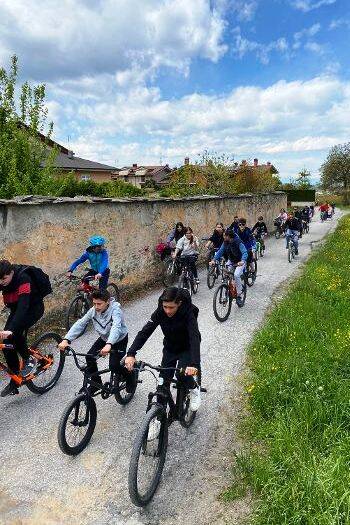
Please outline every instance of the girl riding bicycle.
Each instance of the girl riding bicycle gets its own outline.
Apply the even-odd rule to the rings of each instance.
[[[185,231],[185,235],[177,242],[175,251],[173,254],[173,258],[177,258],[176,257],[181,250],[181,257],[190,257],[189,262],[189,266],[195,279],[198,284],[199,282],[197,269],[195,260],[198,258],[199,243],[197,237],[193,236],[193,231],[191,227],[187,227]]]
[[[139,332],[127,353],[125,365],[130,372],[134,368],[136,352],[141,349],[158,326],[160,326],[164,335],[163,348],[162,367],[173,367],[186,368],[185,373],[191,390],[190,395],[191,410],[196,411],[200,405],[200,388],[196,387],[191,376],[200,375],[200,346],[201,338],[197,320],[199,309],[192,304],[189,293],[185,290],[174,287],[165,289],[158,302],[158,307],[152,314],[150,319]],[[163,387],[170,388],[170,382],[174,375],[174,370],[164,370],[159,373],[164,382]]]

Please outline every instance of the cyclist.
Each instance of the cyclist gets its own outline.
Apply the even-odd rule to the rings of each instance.
[[[288,247],[289,239],[292,238],[294,242],[295,246],[295,254],[298,255],[298,242],[300,231],[300,225],[301,221],[296,217],[295,216],[294,212],[290,212],[288,218],[286,222],[286,249],[288,249]]]
[[[263,216],[259,216],[257,221],[255,225],[253,226],[252,231],[252,232],[256,239],[260,241],[263,250],[264,249],[265,249],[264,237],[268,234],[268,232],[266,224],[264,221]]]
[[[319,209],[320,211],[321,219],[323,220],[327,220],[328,216],[328,203],[324,203],[322,204],[321,204]]]
[[[36,360],[29,354],[27,342],[27,333],[30,328],[37,323],[44,313],[44,306],[43,299],[35,283],[23,265],[13,264],[4,259],[0,261],[0,291],[2,292],[4,304],[10,309],[10,313],[5,325],[4,330],[0,331],[0,337],[5,344],[13,344],[16,349],[10,350],[4,350],[4,356],[10,370],[15,374],[20,373],[23,378],[35,371],[36,364]],[[1,391],[1,397],[18,393],[15,383],[11,380],[9,384]],[[20,372],[20,367],[18,354],[23,358],[23,366]]]
[[[134,386],[135,378],[134,374],[127,373],[124,366],[120,366],[120,360],[125,356],[128,340],[128,331],[124,320],[124,316],[119,303],[113,299],[107,289],[102,290],[96,290],[92,292],[92,299],[93,305],[86,314],[73,325],[58,346],[61,351],[67,348],[70,344],[84,333],[89,322],[92,322],[93,326],[99,337],[93,344],[89,350],[86,359],[89,374],[93,376],[98,370],[96,359],[89,358],[89,356],[95,357],[99,355],[103,357],[109,355],[109,366],[112,372],[121,372],[125,378],[127,392],[132,392]],[[102,386],[102,381],[101,376],[95,374],[94,381]],[[93,392],[97,391],[98,387],[92,387]]]
[[[166,241],[168,245],[175,247],[178,240],[182,238],[185,234],[186,229],[182,222],[177,222],[174,229],[173,229],[167,237]]]
[[[245,246],[248,252],[247,267],[251,267],[251,270],[254,271],[253,265],[252,264],[255,258],[256,242],[251,230],[246,225],[246,218],[239,218],[239,229],[237,234]]]
[[[198,274],[195,260],[199,257],[198,256],[199,245],[197,237],[194,236],[192,228],[188,226],[185,230],[185,235],[177,241],[175,252],[173,254],[173,258],[177,258],[176,257],[181,250],[181,257],[189,256],[191,257],[189,261],[189,267],[191,271],[196,282],[199,283]]]
[[[228,229],[230,229],[234,231],[236,234],[238,231],[239,216],[235,215],[232,223],[229,227]]]
[[[132,372],[135,362],[137,351],[141,349],[159,325],[164,335],[161,367],[174,367],[185,368],[186,381],[190,389],[190,407],[192,411],[198,410],[201,401],[200,390],[196,385],[191,376],[200,376],[200,349],[201,335],[199,331],[197,319],[199,310],[192,303],[188,291],[173,286],[164,290],[158,301],[158,306],[151,316],[150,319],[138,333],[127,353],[125,365],[128,370]],[[165,388],[169,389],[174,375],[174,370],[164,370],[159,373],[164,383],[157,388]]]
[[[90,244],[82,255],[76,260],[72,264],[68,272],[68,276],[69,278],[75,269],[86,261],[89,261],[91,268],[85,276],[85,277],[92,276],[99,281],[99,290],[106,289],[110,273],[108,253],[104,246],[106,242],[104,238],[98,235],[89,238]]]
[[[227,266],[230,270],[234,266],[236,266],[234,273],[235,285],[236,283],[237,296],[236,301],[239,306],[243,306],[243,301],[241,296],[242,292],[242,284],[241,277],[244,271],[248,257],[248,253],[244,244],[236,233],[231,229],[226,229],[224,236],[224,242],[220,248],[216,253],[210,264],[213,265],[223,257],[224,257],[227,262]]]
[[[209,241],[205,245],[208,250],[208,254],[207,263],[211,260],[214,253],[219,249],[223,242],[224,231],[224,227],[223,223],[217,223],[213,233],[211,237],[207,240]]]

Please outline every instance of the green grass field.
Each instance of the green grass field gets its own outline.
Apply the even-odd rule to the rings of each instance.
[[[256,525],[331,525],[350,524],[350,215],[341,220],[335,233],[329,236],[325,244],[307,263],[302,274],[292,286],[286,297],[275,307],[251,346],[248,363],[250,370],[246,386],[249,414],[242,423],[241,431],[246,445],[244,452],[235,458],[232,485],[222,496],[227,501],[237,498],[249,490],[253,494],[254,508],[250,523]]]

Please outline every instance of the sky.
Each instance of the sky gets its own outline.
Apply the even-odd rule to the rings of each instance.
[[[319,169],[332,145],[349,141],[350,105],[350,0],[30,0],[0,0],[0,66],[8,67],[11,55],[16,54],[19,59],[21,80],[46,84],[48,115],[54,122],[54,139],[73,150],[76,155],[115,166],[160,164],[181,165],[186,155],[194,162],[204,150],[225,154],[236,161],[258,159],[260,163],[271,162],[279,169],[282,180],[288,181],[304,168],[310,171],[315,182],[319,176]]]

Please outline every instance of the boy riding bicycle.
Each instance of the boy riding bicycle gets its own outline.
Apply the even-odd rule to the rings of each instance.
[[[20,373],[21,377],[26,377],[35,371],[36,361],[29,353],[27,342],[27,332],[43,316],[44,310],[43,298],[25,266],[13,264],[6,260],[0,260],[0,291],[2,292],[4,304],[9,308],[10,314],[5,325],[4,330],[0,331],[0,338],[6,344],[13,344],[15,348],[12,350],[4,350],[3,352],[8,366],[11,371],[16,374]],[[11,380],[9,384],[1,391],[1,397],[18,393],[16,384]],[[20,366],[18,354],[22,357],[23,361],[22,369],[19,372]]]
[[[174,367],[185,368],[186,380],[190,389],[190,407],[192,411],[197,411],[200,405],[200,389],[196,384],[191,376],[200,376],[200,346],[201,338],[197,320],[199,309],[192,304],[190,296],[186,290],[175,287],[165,289],[158,302],[158,307],[152,314],[150,319],[139,332],[127,353],[125,364],[128,370],[132,370],[135,364],[137,351],[141,349],[158,326],[160,326],[164,335],[163,348],[162,367]],[[174,370],[165,370],[160,372],[160,376],[164,382],[162,388],[170,388],[170,383],[174,375]]]
[[[89,261],[91,268],[85,276],[94,276],[95,280],[99,280],[99,286],[100,290],[107,288],[110,273],[109,264],[108,253],[104,246],[106,242],[104,238],[100,236],[94,236],[89,239],[90,244],[81,256],[73,262],[68,272],[68,276],[69,278],[75,269],[86,261]]]
[[[101,376],[96,375],[98,369],[95,357],[99,355],[103,357],[109,355],[109,367],[112,372],[120,372],[125,376],[126,386],[126,392],[131,392],[134,386],[135,378],[134,374],[128,373],[124,366],[120,366],[120,360],[125,356],[128,340],[128,331],[125,323],[123,314],[119,303],[112,298],[107,290],[95,290],[92,294],[93,307],[80,319],[72,326],[62,341],[58,346],[61,351],[67,348],[72,342],[83,334],[89,322],[92,322],[93,326],[99,337],[93,344],[88,352],[86,359],[89,373],[93,378],[94,383],[99,383],[102,387],[102,381]],[[98,390],[97,386],[92,386],[93,391]]]

